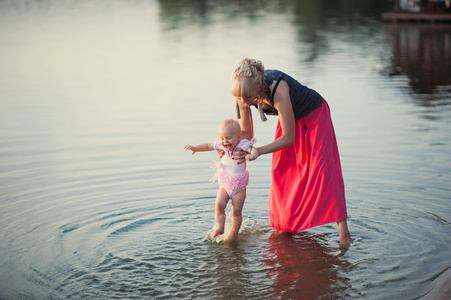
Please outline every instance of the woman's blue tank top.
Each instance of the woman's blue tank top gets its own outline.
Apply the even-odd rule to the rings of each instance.
[[[265,70],[265,77],[266,87],[265,91],[268,99],[271,104],[271,109],[264,110],[265,113],[271,115],[277,115],[278,113],[274,106],[273,98],[278,85],[282,79],[288,84],[291,101],[295,118],[295,119],[299,119],[315,109],[321,106],[323,102],[322,96],[314,90],[303,85],[290,76],[278,70]],[[277,81],[272,92],[271,92],[269,88],[273,83],[275,81]]]

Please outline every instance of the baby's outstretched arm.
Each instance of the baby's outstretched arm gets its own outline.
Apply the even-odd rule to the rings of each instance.
[[[197,152],[209,151],[213,151],[214,149],[214,148],[213,144],[209,143],[205,143],[196,146],[186,145],[184,147],[185,150],[191,150],[193,155]]]

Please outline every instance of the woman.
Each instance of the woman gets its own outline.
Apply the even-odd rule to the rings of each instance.
[[[288,75],[278,70],[264,70],[263,64],[257,60],[245,58],[239,64],[232,75],[232,94],[236,99],[243,137],[249,140],[253,139],[253,123],[249,105],[257,106],[264,121],[264,113],[279,116],[277,127],[275,141],[257,148],[259,154],[250,159],[253,160],[264,154],[273,153],[272,164],[272,178],[269,196],[269,208],[270,226],[276,230],[295,233],[313,227],[337,221],[341,246],[348,247],[352,241],[347,225],[347,217],[344,185],[338,149],[328,104],[317,92],[304,86]],[[238,153],[235,159],[244,161],[246,153]]]

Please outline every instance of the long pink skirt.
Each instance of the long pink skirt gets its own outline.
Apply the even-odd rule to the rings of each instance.
[[[296,131],[296,139],[293,145],[273,153],[272,164],[272,178],[269,196],[269,208],[270,226],[274,229],[287,232],[297,232],[321,225],[347,219],[345,192],[339,153],[328,104],[325,100],[322,105],[302,118],[295,121]],[[282,135],[282,128],[278,122],[275,139]]]

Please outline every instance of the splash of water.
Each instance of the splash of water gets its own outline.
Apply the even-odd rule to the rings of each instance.
[[[261,228],[257,221],[248,216],[243,215],[243,221],[239,230],[239,235],[249,235],[261,232]],[[218,243],[223,242],[230,232],[232,224],[232,215],[229,211],[226,215],[224,234],[216,236],[215,238],[211,238],[211,233],[217,228],[215,224],[212,229],[207,233],[207,240],[213,243]]]

